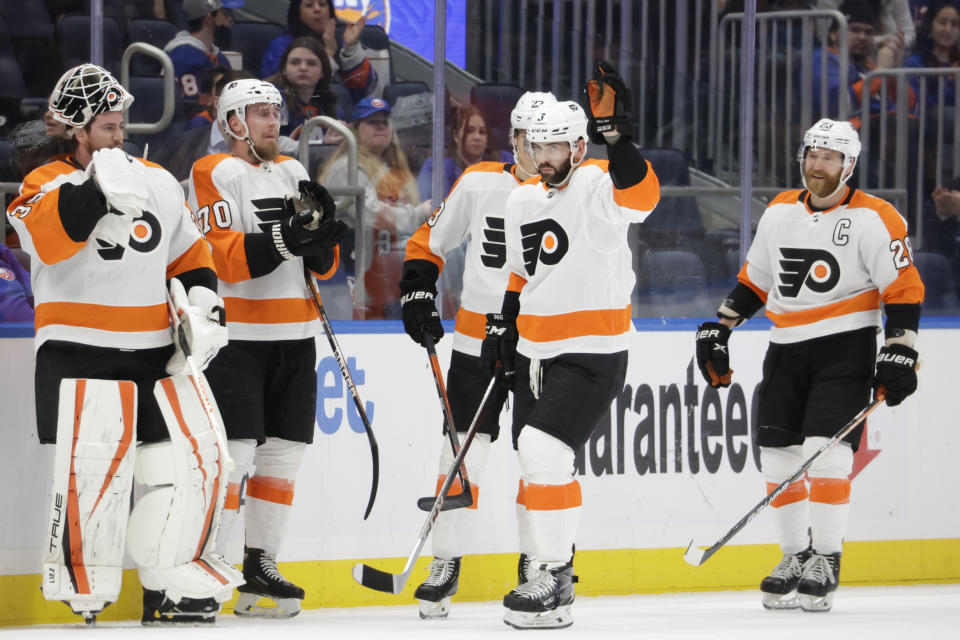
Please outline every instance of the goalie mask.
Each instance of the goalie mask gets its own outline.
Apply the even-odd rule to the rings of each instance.
[[[861,145],[858,134],[850,122],[844,121],[837,121],[824,118],[820,120],[805,132],[802,143],[797,154],[797,160],[800,164],[802,185],[807,188],[805,173],[803,165],[807,152],[810,148],[830,149],[841,153],[843,157],[843,167],[840,180],[836,188],[827,198],[832,197],[844,186],[851,176],[861,149]]]
[[[91,64],[81,64],[65,72],[57,82],[49,100],[49,107],[54,119],[70,127],[84,127],[94,120],[96,116],[106,112],[122,112],[129,108],[135,98],[104,68]]]
[[[250,136],[246,121],[247,110],[251,105],[264,104],[278,107],[280,111],[280,125],[286,124],[286,107],[280,91],[272,84],[263,80],[249,79],[241,79],[230,83],[224,88],[218,102],[217,113],[217,121],[224,135],[247,142],[257,159],[263,160],[256,151]],[[229,116],[235,112],[238,117],[241,127],[241,135],[236,134],[232,131],[229,124]]]
[[[509,137],[512,145],[515,163],[519,164],[518,153],[515,141],[515,136],[518,130],[527,130],[530,118],[543,106],[558,102],[551,92],[526,92],[520,98],[511,112]]]

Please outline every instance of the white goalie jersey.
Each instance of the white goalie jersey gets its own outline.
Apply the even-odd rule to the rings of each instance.
[[[881,199],[852,188],[840,203],[825,211],[815,211],[808,207],[809,191],[791,190],[779,194],[764,212],[746,259],[737,279],[752,289],[765,302],[767,315],[774,323],[770,338],[773,343],[791,343],[872,326],[881,327],[881,309],[883,304],[919,304],[923,301],[924,287],[913,261],[906,222],[893,206]]]
[[[479,358],[481,343],[485,335],[486,314],[500,311],[508,277],[506,265],[505,220],[505,205],[509,194],[522,183],[516,175],[514,165],[494,162],[481,162],[467,168],[454,185],[447,197],[407,243],[406,260],[427,260],[442,270],[445,255],[469,237],[470,241],[466,253],[460,309],[457,313],[453,349]]]

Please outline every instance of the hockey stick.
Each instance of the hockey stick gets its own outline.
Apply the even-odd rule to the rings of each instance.
[[[700,566],[736,535],[742,529],[752,521],[760,512],[793,483],[800,479],[819,456],[831,448],[866,419],[868,415],[884,402],[885,390],[881,387],[877,392],[876,399],[865,407],[831,438],[827,441],[786,480],[780,484],[755,506],[722,537],[710,547],[704,550],[694,546],[694,540],[691,540],[684,555],[684,560],[694,566]]]
[[[397,594],[403,590],[423,547],[442,508],[445,497],[450,488],[457,469],[466,454],[475,435],[486,404],[497,382],[497,377],[492,377],[468,430],[463,443],[447,473],[446,478],[420,531],[417,541],[400,575],[379,570],[362,563],[356,564],[352,571],[353,579],[364,587],[383,592]]]
[[[442,373],[436,352],[433,336],[429,331],[423,330],[424,344],[428,353],[431,368],[447,427],[446,431],[455,457],[460,447],[458,434],[455,428],[452,413],[443,380]],[[458,494],[446,497],[441,510],[449,510],[468,507],[474,503],[465,463],[456,470],[461,480],[462,491]],[[418,499],[417,504],[418,508],[424,511],[430,511],[435,500],[435,495]]]
[[[319,291],[308,267],[304,266],[304,276],[331,348],[339,366],[343,377],[349,389],[359,415],[363,423],[370,447],[372,460],[372,485],[368,503],[363,518],[367,519],[372,509],[377,494],[379,478],[379,458],[378,445],[355,384],[347,366],[347,362],[339,345],[328,317],[324,309]]]

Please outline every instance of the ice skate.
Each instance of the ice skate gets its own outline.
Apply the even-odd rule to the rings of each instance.
[[[794,609],[800,606],[797,593],[797,587],[803,571],[803,565],[812,554],[812,550],[808,549],[796,554],[785,554],[776,567],[772,570],[771,574],[763,579],[760,586],[762,594],[762,603],[765,609]]]
[[[571,606],[574,599],[574,584],[577,580],[571,563],[540,563],[531,558],[528,573],[529,579],[506,595],[504,599],[505,612],[504,623],[517,629],[564,628],[573,625]]]
[[[179,602],[175,603],[166,597],[162,591],[144,589],[142,624],[146,626],[161,625],[181,625],[198,626],[214,624],[220,609],[220,603],[213,598],[194,599],[190,598],[182,598]]]
[[[238,588],[240,595],[234,609],[234,613],[239,616],[259,617],[280,619],[295,617],[301,611],[301,602],[305,596],[304,590],[285,579],[279,571],[276,564],[276,558],[261,549],[245,548],[244,554],[243,573],[246,583]],[[273,606],[261,602],[264,598],[273,601]]]
[[[445,618],[449,615],[451,598],[457,592],[461,562],[461,558],[457,557],[450,560],[435,558],[429,566],[430,573],[427,579],[416,589],[415,596],[419,605],[419,614],[422,619],[430,619]]]
[[[830,611],[834,594],[838,586],[841,553],[819,554],[814,553],[804,564],[803,573],[797,587],[799,602],[800,607],[805,611],[812,612],[823,612]]]
[[[521,553],[519,557],[517,571],[517,578],[518,576],[517,587],[528,581],[528,577],[530,573],[530,567],[531,557],[524,553]]]

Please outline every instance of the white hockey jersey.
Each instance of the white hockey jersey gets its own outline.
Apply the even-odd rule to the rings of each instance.
[[[173,176],[157,164],[138,159],[137,166],[147,203],[142,215],[135,219],[127,246],[115,245],[92,235],[83,242],[74,241],[64,229],[59,208],[60,187],[67,183],[79,185],[87,180],[84,170],[71,156],[63,155],[34,170],[24,179],[19,196],[8,208],[8,218],[19,235],[22,247],[32,256],[31,278],[35,297],[36,348],[49,339],[62,340],[100,347],[132,349],[155,348],[171,344],[170,324],[166,298],[166,280],[187,271],[204,267],[214,269],[210,251],[184,201],[182,188]]]
[[[881,304],[918,304],[923,301],[924,287],[913,261],[905,221],[890,203],[850,187],[845,199],[828,210],[816,211],[809,207],[809,192],[802,190],[785,191],[774,198],[763,214],[745,263],[738,275],[738,280],[755,291],[766,304],[767,315],[774,323],[770,340],[775,343],[791,343],[872,326],[881,327]]]
[[[220,283],[219,292],[224,299],[230,340],[291,340],[312,337],[320,332],[319,317],[304,279],[304,264],[301,258],[286,260],[269,273],[255,278],[251,277],[244,242],[244,234],[263,232],[283,216],[283,200],[285,196],[298,194],[298,181],[308,179],[306,169],[292,157],[280,156],[276,162],[252,164],[228,154],[213,154],[196,161],[191,172],[189,201],[211,247]],[[318,277],[330,278],[338,267],[339,252],[330,271]]]
[[[406,244],[406,259],[428,260],[442,270],[446,253],[459,246],[469,236],[470,240],[466,252],[460,306],[456,318],[453,349],[478,357],[485,332],[486,314],[500,311],[507,282],[505,230],[505,207],[508,195],[522,183],[515,173],[515,165],[493,162],[481,162],[467,168],[454,184],[449,195]]]
[[[648,161],[646,174],[641,182],[623,190],[615,188],[609,175],[607,161],[587,160],[572,173],[569,183],[559,189],[549,188],[537,178],[528,180],[510,194],[506,206],[507,265],[510,272],[508,290],[520,291],[520,314],[517,319],[518,351],[527,357],[544,359],[564,353],[612,353],[627,350],[631,330],[631,295],[636,283],[631,252],[627,242],[629,224],[643,222],[659,201],[659,181]]]

